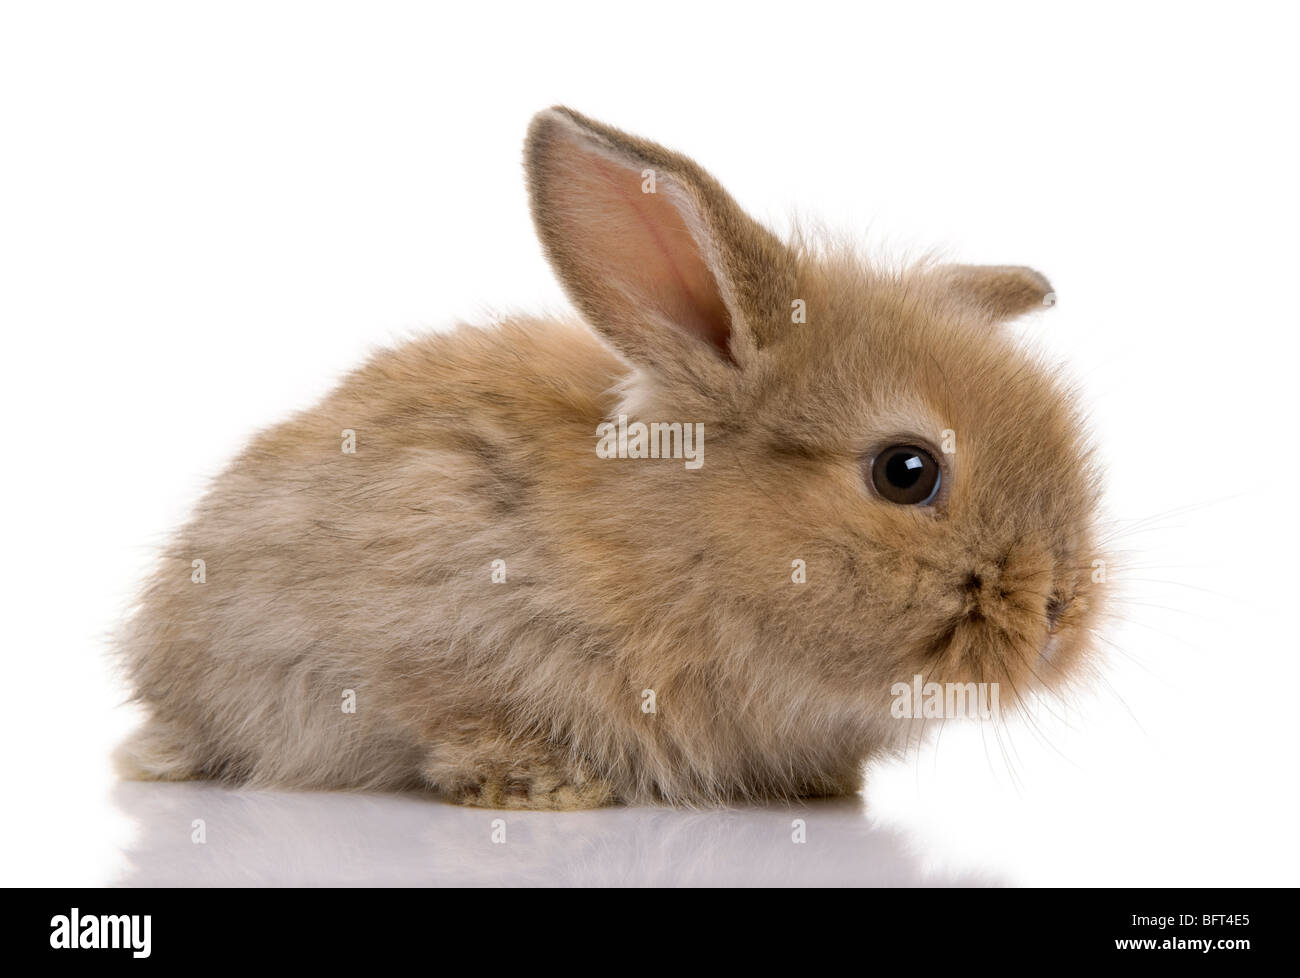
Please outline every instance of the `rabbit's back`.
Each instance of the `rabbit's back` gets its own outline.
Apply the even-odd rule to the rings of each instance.
[[[549,608],[544,509],[546,470],[565,465],[564,453],[587,449],[619,373],[619,363],[582,327],[532,320],[429,336],[376,356],[315,407],[257,437],[220,477],[162,559],[123,635],[120,651],[130,681],[151,719],[118,756],[127,773],[150,778],[218,777],[267,786],[399,787],[415,782],[430,735],[455,737],[463,717],[491,715],[510,676],[518,674],[509,657],[541,654]]]

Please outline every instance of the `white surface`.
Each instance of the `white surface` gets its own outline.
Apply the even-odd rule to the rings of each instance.
[[[1297,233],[1294,25],[1282,6],[1242,4],[1216,14],[1183,5],[1094,5],[1066,15],[1037,5],[748,5],[732,17],[698,4],[575,8],[424,5],[7,3],[0,11],[0,298],[5,347],[3,383],[5,702],[0,718],[6,801],[0,808],[0,880],[6,883],[465,882],[963,882],[1077,884],[1292,884],[1300,881],[1294,833],[1297,737],[1295,356]],[[810,806],[805,846],[790,842],[792,811],[687,814],[652,810],[506,816],[507,844],[490,843],[490,816],[421,799],[230,794],[205,786],[113,786],[105,758],[130,721],[104,661],[104,645],[153,551],[247,434],[315,398],[374,343],[496,309],[557,307],[562,300],[531,234],[519,169],[520,137],[533,110],[558,101],[696,155],[755,213],[784,227],[794,207],[891,255],[941,245],[961,260],[1034,263],[1053,278],[1060,305],[1017,326],[1079,377],[1108,470],[1115,543],[1130,559],[1111,579],[1127,597],[1101,683],[1001,730],[950,725],[917,753],[874,766],[865,802]],[[189,842],[193,818],[206,819],[207,845]]]
[[[430,803],[417,797],[229,792],[208,786],[181,785],[165,792],[145,785],[119,785],[114,798],[141,828],[135,842],[128,847],[115,883],[134,886],[305,885],[595,885],[854,885],[983,884],[997,882],[994,876],[929,871],[897,832],[869,825],[858,799],[831,800],[788,809],[685,813],[648,809],[611,809],[569,814],[489,812]],[[207,841],[198,845],[192,840],[194,818],[204,819]]]

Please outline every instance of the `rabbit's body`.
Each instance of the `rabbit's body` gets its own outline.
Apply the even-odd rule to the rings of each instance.
[[[673,513],[629,506],[618,467],[646,463],[598,458],[596,427],[616,410],[615,386],[626,369],[584,326],[533,320],[431,336],[377,356],[316,407],[258,437],[232,466],[175,544],[149,589],[129,639],[135,682],[154,719],[127,748],[126,759],[139,775],[163,778],[221,777],[268,788],[396,788],[431,784],[453,793],[488,791],[503,804],[571,807],[593,800],[764,793],[828,793],[855,785],[861,724],[829,726],[809,707],[810,730],[775,704],[743,703],[718,675],[691,675],[702,645],[720,658],[737,637],[718,616],[719,598],[702,575],[682,580],[675,547],[654,567],[655,538]],[[730,514],[701,513],[688,534],[699,549]],[[680,478],[683,461],[664,458],[667,478]],[[355,432],[355,452],[342,452],[344,429]],[[204,560],[205,582],[193,581],[192,560]],[[799,771],[789,767],[790,748],[806,759]],[[643,709],[646,689],[654,690],[656,710]],[[355,713],[343,710],[347,690],[355,694]]]
[[[152,579],[122,641],[123,661],[150,719],[119,756],[127,773],[156,779],[211,777],[271,788],[436,788],[464,802],[563,809],[616,801],[694,803],[856,791],[866,757],[901,744],[915,728],[890,716],[891,687],[916,676],[1050,686],[1081,655],[1095,606],[1086,568],[1095,490],[1073,413],[1051,376],[996,331],[996,320],[1042,303],[1047,282],[1026,269],[947,267],[886,276],[778,244],[688,160],[561,110],[539,115],[528,144],[535,217],[553,263],[598,336],[581,323],[523,319],[427,337],[376,356],[316,407],[258,437],[219,479]],[[901,437],[928,444],[955,430],[961,449],[944,460],[945,490],[919,507],[889,503],[864,483],[864,458]],[[704,426],[704,464],[694,471],[679,458],[606,458],[597,452],[599,427],[618,418]],[[793,299],[810,311],[808,324],[790,325]],[[642,198],[646,168],[657,169],[661,185]]]

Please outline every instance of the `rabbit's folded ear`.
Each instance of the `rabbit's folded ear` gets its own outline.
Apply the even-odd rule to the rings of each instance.
[[[533,218],[545,251],[565,289],[590,323],[622,354],[635,363],[673,372],[681,367],[693,373],[726,364],[743,367],[764,343],[774,314],[789,307],[793,265],[785,248],[771,233],[747,216],[717,182],[687,157],[593,121],[561,106],[535,115],[528,134],[525,158]]]
[[[1020,266],[953,265],[938,266],[933,272],[943,288],[957,300],[974,309],[990,323],[1002,322],[1034,309],[1055,304],[1056,295],[1046,277],[1032,268]]]

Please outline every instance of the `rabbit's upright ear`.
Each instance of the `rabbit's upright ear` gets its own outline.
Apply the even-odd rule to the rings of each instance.
[[[545,251],[565,289],[591,324],[622,354],[635,363],[671,372],[743,367],[765,343],[775,316],[790,307],[794,269],[786,248],[769,231],[747,216],[718,183],[690,159],[558,106],[535,115],[528,134],[525,160],[534,222]]]
[[[1034,269],[1022,266],[1004,266],[951,264],[937,267],[932,273],[945,291],[990,323],[999,323],[1034,309],[1055,304],[1056,295],[1046,277]]]

